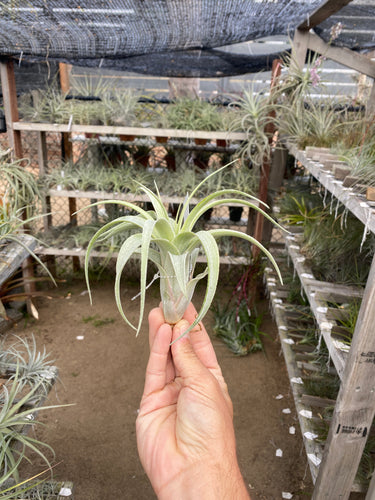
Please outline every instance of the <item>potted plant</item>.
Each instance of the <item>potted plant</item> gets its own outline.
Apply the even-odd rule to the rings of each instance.
[[[219,254],[216,241],[224,236],[237,236],[262,249],[271,261],[279,273],[276,262],[268,250],[253,238],[245,233],[226,229],[216,229],[193,232],[196,222],[208,209],[233,202],[241,198],[243,204],[256,210],[263,212],[265,217],[272,220],[261,208],[254,203],[254,196],[235,190],[221,190],[207,196],[202,200],[189,212],[189,204],[200,188],[199,184],[181,205],[175,220],[169,216],[159,192],[155,194],[146,187],[142,187],[143,192],[148,195],[153,206],[154,211],[146,211],[131,203],[124,201],[119,202],[109,200],[103,203],[116,203],[135,211],[137,215],[118,218],[103,226],[94,236],[88,245],[85,261],[85,270],[87,283],[90,294],[88,265],[91,252],[97,242],[110,238],[123,231],[134,230],[134,234],[124,240],[119,251],[116,268],[115,292],[116,304],[124,320],[139,333],[141,327],[145,306],[145,298],[148,260],[154,263],[158,270],[157,277],[160,277],[160,290],[165,320],[172,324],[176,323],[183,315],[192,297],[196,284],[202,279],[207,277],[207,286],[204,300],[195,320],[188,330],[194,328],[207,312],[215,295],[219,272]],[[131,324],[124,312],[121,302],[120,289],[121,276],[127,262],[132,255],[139,255],[141,260],[140,295],[140,311],[138,325]],[[194,271],[200,248],[207,259],[207,264],[203,272],[195,276]]]

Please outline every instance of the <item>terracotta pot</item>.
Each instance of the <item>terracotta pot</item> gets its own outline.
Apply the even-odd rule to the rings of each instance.
[[[205,145],[208,141],[207,139],[197,138],[195,138],[194,141],[196,145]]]
[[[135,137],[134,135],[119,135],[120,140],[123,141],[134,141]]]
[[[160,136],[156,136],[155,139],[157,143],[163,143],[163,144],[167,143],[168,139],[168,137]]]

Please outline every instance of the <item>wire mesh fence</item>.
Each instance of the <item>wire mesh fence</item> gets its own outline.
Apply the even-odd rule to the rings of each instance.
[[[36,235],[48,246],[44,257],[60,275],[71,271],[72,265],[77,271],[82,265],[84,252],[90,239],[100,226],[117,217],[131,213],[131,208],[116,204],[108,204],[103,201],[118,198],[127,199],[147,210],[153,207],[139,187],[139,183],[160,191],[169,214],[175,217],[179,206],[199,182],[205,179],[204,188],[195,194],[191,206],[206,194],[228,187],[243,190],[256,195],[259,181],[259,173],[237,159],[227,170],[227,174],[218,173],[210,179],[208,175],[234,159],[238,144],[232,143],[222,144],[214,141],[197,144],[193,139],[179,140],[146,137],[106,136],[84,134],[72,135],[69,140],[68,154],[62,133],[46,133],[46,155],[41,174],[40,161],[38,154],[38,138],[34,132],[22,133],[23,152],[29,159],[29,166],[40,178],[40,183],[45,192],[41,211],[46,215],[36,221],[33,229]],[[200,228],[226,227],[247,232],[249,208],[235,205],[216,207],[204,214],[198,222]],[[233,244],[233,238],[223,238],[220,248],[221,255],[229,259],[250,257],[250,245],[242,240]],[[110,267],[114,265],[110,257],[116,251],[119,242],[112,241],[109,247],[101,247],[101,258],[95,258],[94,267],[104,263]],[[139,264],[134,263],[135,270]]]

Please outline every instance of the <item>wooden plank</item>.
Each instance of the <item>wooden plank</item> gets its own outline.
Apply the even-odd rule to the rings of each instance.
[[[294,145],[289,145],[288,148],[291,153],[325,188],[329,191],[364,224],[365,228],[375,233],[375,211],[373,207],[367,203],[365,196],[357,192],[352,188],[344,188],[342,181],[336,180],[330,172],[324,171],[321,164],[308,158],[305,152],[297,149]]]
[[[43,176],[47,173],[48,167],[48,159],[46,143],[46,133],[42,131],[37,131],[37,151],[38,155],[39,175]],[[50,196],[46,195],[42,200],[42,207],[43,213],[48,214],[43,217],[43,222],[44,230],[46,230],[52,225],[52,221],[51,206]]]
[[[0,285],[4,283],[8,279],[19,269],[22,264],[30,255],[27,249],[34,250],[37,245],[37,241],[30,235],[24,234],[18,236],[24,246],[22,246],[18,243],[14,241],[8,244],[1,245],[0,250]]]
[[[324,339],[335,367],[340,378],[343,376],[347,353],[338,348],[336,343],[333,342],[332,334],[332,330],[334,323],[328,319],[327,314],[328,310],[325,301],[319,299],[317,292],[320,288],[319,283],[313,276],[310,269],[305,265],[305,258],[299,253],[299,246],[296,241],[294,236],[289,235],[285,239],[288,252],[292,259],[294,267],[297,272],[302,285],[308,299],[313,313],[316,319],[320,332]]]
[[[355,70],[372,78],[375,78],[375,62],[373,61],[367,56],[358,52],[353,51],[344,47],[335,47],[324,42],[317,34],[310,32],[308,39],[308,48],[338,63]]]
[[[321,23],[337,12],[353,0],[328,0],[309,15],[307,19],[302,23],[298,27],[299,30],[309,30]]]
[[[9,59],[5,62],[0,62],[0,74],[3,98],[5,118],[6,118],[7,130],[9,145],[12,151],[12,155],[13,159],[22,158],[23,156],[20,130],[14,129],[14,123],[19,121],[17,98],[16,85],[15,81],[13,61]]]
[[[365,500],[374,500],[375,496],[375,474],[373,474],[371,479],[370,483]]]
[[[266,267],[265,272],[267,289],[269,290],[273,314],[278,328],[278,332],[291,386],[301,431],[313,482],[315,482],[323,452],[322,445],[311,439],[307,439],[306,432],[314,433],[314,429],[311,408],[303,403],[301,399],[303,385],[293,382],[302,376],[295,360],[295,355],[291,344],[289,344],[288,326],[288,322],[285,316],[285,312],[284,305],[278,296],[274,286],[273,275],[273,270]],[[307,416],[311,414],[310,418]]]
[[[241,132],[209,131],[199,131],[187,130],[169,129],[138,127],[110,126],[88,125],[79,125],[73,124],[70,126],[66,124],[36,123],[17,121],[14,125],[14,130],[27,131],[64,132],[68,132],[76,134],[85,133],[89,133],[103,135],[129,135],[149,137],[169,137],[185,139],[204,138],[210,140],[221,139],[226,140],[241,141],[246,140],[246,134]]]
[[[59,257],[57,256],[74,257],[85,257],[86,253],[86,249],[78,248],[65,249],[50,247],[39,247],[35,249],[35,253],[40,256],[44,255],[48,256],[49,255]],[[225,265],[248,265],[250,260],[246,257],[240,257],[220,256],[220,264]],[[90,253],[91,257],[104,258],[108,258],[109,252],[94,251]],[[203,263],[207,262],[205,257],[201,255],[197,257],[197,262]],[[111,258],[117,258],[119,252],[110,252]]]
[[[333,415],[332,422],[326,444],[322,463],[316,483],[312,500],[331,499],[338,498],[346,500],[349,496],[368,435],[374,418],[375,408],[375,336],[370,333],[374,331],[375,317],[375,256],[374,256],[360,311],[358,317],[350,351]]]
[[[298,68],[303,69],[306,59],[309,37],[309,33],[303,30],[296,29],[294,35],[292,49],[292,55],[291,64],[297,64]]]

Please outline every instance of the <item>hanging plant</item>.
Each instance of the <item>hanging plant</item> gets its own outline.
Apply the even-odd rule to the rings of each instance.
[[[277,265],[270,252],[252,237],[242,232],[225,229],[200,230],[194,232],[194,225],[206,211],[220,205],[227,205],[240,199],[243,205],[261,212],[267,218],[276,224],[258,205],[256,198],[237,190],[223,189],[207,196],[202,200],[189,212],[189,203],[204,182],[216,173],[215,172],[202,181],[192,192],[180,206],[175,219],[169,216],[158,190],[156,194],[144,186],[139,187],[148,196],[153,206],[154,211],[146,211],[134,204],[124,201],[109,201],[100,203],[115,203],[135,211],[137,215],[129,215],[117,218],[102,227],[91,240],[87,249],[85,261],[85,271],[87,286],[91,296],[88,270],[90,254],[96,244],[130,229],[136,231],[133,235],[124,240],[120,248],[116,264],[115,297],[119,311],[126,323],[139,333],[144,313],[148,261],[154,262],[158,270],[157,276],[160,280],[160,292],[165,320],[172,325],[180,320],[192,298],[195,287],[200,280],[207,278],[205,297],[195,320],[187,331],[195,327],[207,312],[215,295],[219,273],[219,254],[217,240],[224,236],[239,237],[260,248],[271,261],[281,278]],[[120,295],[120,284],[122,273],[127,262],[134,255],[140,256],[141,264],[140,291],[140,311],[138,324],[134,325],[129,321],[123,310]],[[198,255],[201,249],[207,260],[206,268],[199,275],[194,275]]]

